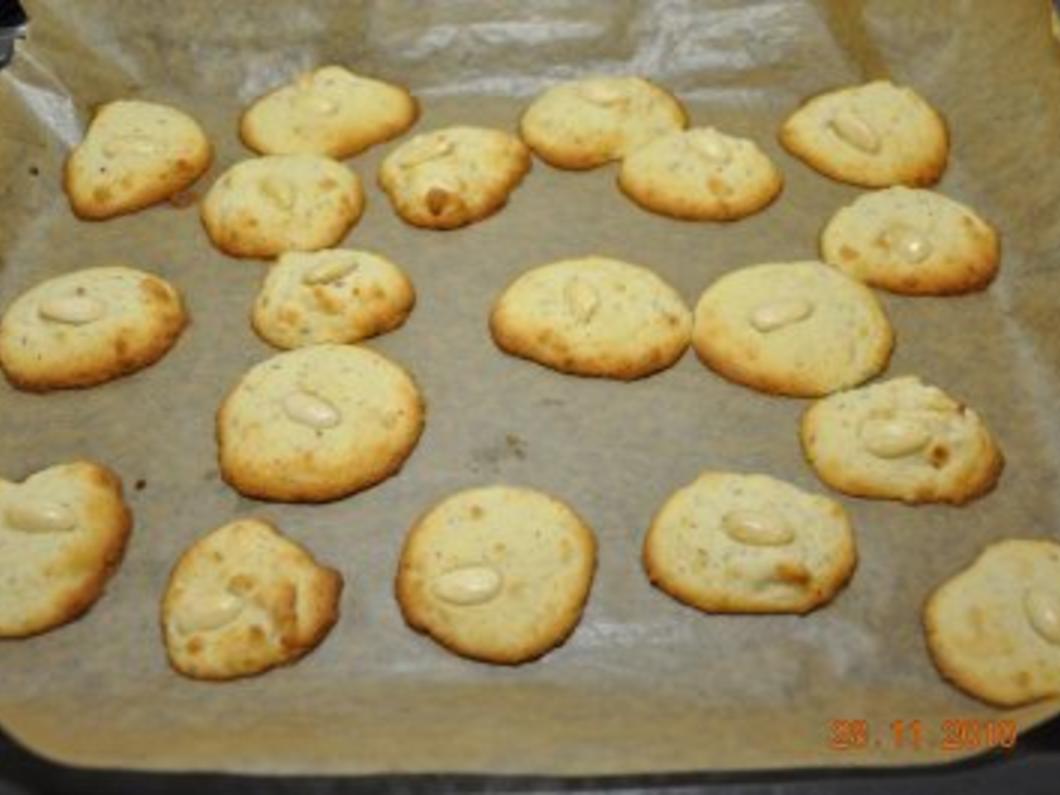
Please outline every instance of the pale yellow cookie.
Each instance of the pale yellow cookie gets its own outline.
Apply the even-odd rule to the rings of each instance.
[[[925,603],[923,618],[928,648],[940,673],[958,687],[976,698],[999,706],[1014,707],[1060,694],[1060,545],[1052,540],[1009,539],[989,545],[972,565],[940,586]]]
[[[325,155],[339,159],[349,157],[371,146],[398,136],[414,123],[418,115],[418,107],[414,98],[403,88],[356,74],[340,66],[329,65],[301,74],[293,81],[270,92],[253,103],[243,114],[240,121],[240,136],[248,147],[262,154],[288,154],[307,153]]]
[[[269,270],[253,308],[252,323],[255,330],[266,341],[280,348],[293,348],[322,343],[352,343],[397,328],[405,321],[415,302],[415,294],[411,282],[397,266],[381,256],[367,252],[342,249],[331,249],[312,253],[290,252],[282,255]]]
[[[455,126],[436,130],[413,137],[389,153],[380,167],[379,182],[399,216],[409,223],[421,227],[444,229],[460,227],[483,219],[502,208],[531,166],[531,159],[526,146],[517,138],[504,131],[479,127]]]
[[[395,474],[416,445],[424,424],[425,405],[413,380],[402,368],[379,354],[361,346],[325,344],[300,348],[277,355],[253,367],[227,396],[216,417],[221,474],[227,482],[244,495],[269,500],[300,502],[326,502],[367,488]]]
[[[649,81],[636,77],[594,77],[564,83],[551,87],[534,100],[524,113],[520,123],[521,136],[538,156],[554,166],[569,169],[590,169],[623,158],[655,139],[686,128],[688,122],[685,110],[673,95]]]
[[[711,127],[672,132],[655,139],[630,154],[622,161],[618,183],[624,193],[645,209],[677,218],[691,220],[736,220],[761,210],[777,196],[783,186],[783,177],[769,158],[751,140],[727,135]]]
[[[897,86],[886,80],[877,81],[820,94],[808,100],[784,122],[779,135],[780,142],[789,152],[820,172],[836,180],[869,187],[886,187],[895,185],[928,186],[938,181],[946,167],[949,147],[947,128],[943,117],[911,88]]]
[[[331,158],[311,154],[268,156],[241,161],[227,170],[211,187],[201,206],[202,222],[212,242],[225,253],[238,257],[272,258],[288,251],[312,251],[330,247],[341,241],[362,215],[364,200],[360,180],[354,172]]]
[[[894,187],[863,195],[836,213],[821,234],[821,258],[852,276],[870,285],[894,292],[912,295],[941,295],[965,293],[985,288],[996,275],[1001,254],[997,232],[966,205],[929,190]]]
[[[902,500],[907,503],[940,502],[962,504],[991,490],[998,479],[1004,463],[1002,454],[982,419],[975,412],[936,387],[924,384],[918,377],[905,376],[836,394],[813,404],[802,417],[801,442],[808,461],[825,483],[847,494],[864,497]]]
[[[122,100],[108,103],[100,107],[90,124],[84,139],[71,153],[65,165],[64,186],[74,213],[84,219],[103,219],[135,211],[167,199],[190,185],[210,167],[213,149],[198,123],[186,114],[166,105],[135,100]]]
[[[179,291],[158,276],[127,267],[109,266],[76,271],[44,281],[16,298],[0,319],[0,366],[13,386],[32,391],[91,386],[140,370],[159,360],[173,346],[188,321]]]
[[[181,674],[196,679],[225,680],[257,674],[296,661],[318,646],[337,622],[343,579],[337,571],[319,564],[305,548],[282,535],[272,524],[258,519],[240,519],[220,527],[197,541],[184,553],[172,571],[163,600],[161,618],[164,641],[170,663]]]
[[[132,526],[132,517],[123,500],[121,482],[115,474],[103,466],[84,460],[40,470],[19,484],[0,479],[0,637],[22,637],[50,630],[82,615],[102,596],[106,584],[120,563]]]
[[[851,523],[841,505],[825,497],[811,494],[770,476],[707,472],[671,496],[654,519],[644,541],[642,559],[649,580],[675,599],[708,612],[739,613],[806,613],[830,601],[851,576],[856,564],[856,549]]]
[[[726,378],[764,392],[801,397],[819,396],[861,383],[886,368],[893,345],[893,333],[884,310],[870,289],[821,262],[805,262],[757,265],[733,271],[719,279],[704,292],[696,308],[692,342],[702,362]]]
[[[631,380],[668,368],[680,358],[688,347],[691,329],[691,315],[680,294],[647,268],[603,257],[593,256],[561,261],[534,268],[516,279],[499,297],[490,315],[490,330],[497,345],[506,352],[570,374]]]
[[[544,494],[525,488],[497,486],[467,490],[451,496],[430,510],[410,529],[402,551],[396,582],[396,595],[406,622],[454,652],[473,659],[500,664],[516,664],[535,659],[560,644],[575,630],[587,598],[595,569],[596,545],[592,530],[566,505]]]

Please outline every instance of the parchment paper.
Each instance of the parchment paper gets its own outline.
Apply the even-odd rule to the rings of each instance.
[[[0,384],[0,472],[11,480],[80,455],[103,461],[123,476],[137,523],[127,556],[104,598],[80,622],[31,640],[0,642],[0,725],[45,756],[85,765],[271,772],[441,771],[583,773],[935,763],[962,755],[938,750],[943,719],[1015,717],[1024,728],[1058,711],[1056,701],[1004,714],[963,696],[938,677],[924,648],[918,610],[931,588],[968,564],[987,542],[1010,536],[1058,536],[1060,228],[1060,61],[1045,2],[1002,0],[915,2],[452,2],[129,2],[30,2],[31,33],[0,80],[0,292],[3,305],[41,279],[79,268],[121,261],[157,272],[184,288],[194,322],[170,355],[143,373],[90,390],[31,396]],[[996,492],[962,509],[842,499],[856,523],[861,562],[851,585],[829,606],[806,617],[712,617],[683,606],[650,587],[638,564],[642,533],[666,496],[707,468],[765,472],[825,492],[799,454],[797,420],[806,402],[763,396],[725,382],[688,355],[670,371],[629,385],[563,376],[496,351],[485,327],[490,302],[518,272],[558,258],[598,252],[649,265],[692,302],[718,276],[741,265],[815,257],[818,230],[858,190],[820,177],[779,149],[774,134],[784,116],[808,93],[882,76],[913,85],[948,116],[954,146],[941,191],[971,204],[1000,228],[1005,248],[1000,278],[984,294],[948,299],[881,297],[897,329],[898,345],[888,375],[918,373],[979,409],[1004,445],[1008,465]],[[507,208],[488,221],[451,233],[413,229],[399,221],[374,183],[378,163],[394,142],[349,161],[367,183],[368,211],[344,243],[382,252],[405,267],[418,288],[419,303],[406,326],[369,344],[412,369],[430,405],[425,435],[400,476],[353,498],[322,506],[276,506],[243,499],[218,479],[212,422],[221,398],[247,368],[273,353],[251,331],[247,315],[266,266],[226,258],[209,246],[194,209],[165,206],[97,224],[75,220],[60,189],[61,163],[97,103],[129,96],[171,102],[198,117],[218,149],[214,168],[193,188],[198,195],[230,164],[249,155],[235,136],[237,113],[254,96],[310,66],[333,62],[407,85],[423,100],[418,132],[457,121],[513,129],[530,95],[559,79],[600,72],[646,74],[685,99],[694,122],[753,137],[783,169],[787,187],[768,211],[731,225],[677,222],[642,211],[617,192],[614,167],[566,174],[538,162]],[[391,590],[401,539],[419,512],[454,490],[494,481],[530,485],[571,502],[595,527],[601,547],[598,573],[584,618],[568,644],[538,662],[509,670],[461,660],[404,627]],[[346,576],[341,620],[321,647],[296,666],[222,686],[184,680],[167,668],[156,617],[167,573],[182,549],[210,529],[244,514],[269,517]],[[836,719],[867,719],[872,742],[859,752],[830,750],[830,722]],[[894,748],[889,723],[922,720],[924,748]]]

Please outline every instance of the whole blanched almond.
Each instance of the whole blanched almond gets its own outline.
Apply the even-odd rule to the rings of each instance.
[[[441,575],[433,582],[432,591],[437,598],[450,604],[461,606],[479,605],[491,601],[499,594],[503,578],[497,569],[488,565],[472,565],[454,569]]]

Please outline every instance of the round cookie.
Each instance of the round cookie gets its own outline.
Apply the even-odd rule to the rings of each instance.
[[[490,331],[497,345],[506,352],[566,373],[629,380],[653,374],[674,364],[687,349],[691,331],[691,314],[678,293],[649,269],[612,259],[595,256],[560,261],[535,268],[518,277],[499,297],[490,315]]]
[[[649,581],[674,598],[703,611],[725,613],[806,613],[830,601],[853,573],[857,558],[852,526],[842,506],[826,497],[811,494],[770,476],[707,472],[669,498],[654,519],[644,541],[642,559]]]
[[[0,318],[0,365],[11,384],[23,390],[38,391],[95,385],[137,371],[159,360],[174,344],[188,321],[180,294],[171,284],[152,274],[123,266],[107,266],[71,272],[42,282],[19,296]]]
[[[336,499],[370,487],[396,473],[417,443],[424,424],[425,406],[416,385],[404,370],[380,354],[359,346],[325,344],[306,347],[276,355],[250,369],[224,400],[217,417],[220,471],[226,481],[244,495],[261,499],[294,502],[321,502]]]
[[[373,145],[396,137],[413,125],[419,113],[415,99],[403,88],[355,74],[341,66],[329,65],[301,74],[293,81],[276,89],[255,101],[242,115],[239,130],[241,139],[248,147],[261,154],[319,154],[341,159],[354,155]]]
[[[240,519],[214,530],[187,549],[172,571],[162,603],[161,620],[165,646],[170,663],[181,674],[196,679],[225,680],[258,674],[295,661],[319,646],[337,620],[343,580],[339,572],[319,564],[305,548],[282,535],[272,524],[258,519]]]
[[[783,177],[773,163],[752,141],[723,134],[711,126],[670,133],[653,140],[630,154],[622,162],[617,184],[628,197],[647,210],[685,220],[735,220],[759,211],[773,201],[782,188]]]
[[[406,623],[462,656],[491,663],[516,664],[535,659],[566,640],[578,623],[592,583],[597,549],[592,530],[565,504],[534,490],[504,486],[470,489],[451,496],[430,510],[410,529],[402,551],[396,581],[396,594]]]
[[[1008,539],[989,545],[972,565],[946,582],[929,597],[922,613],[929,653],[941,674],[968,694],[997,706],[1013,707],[1060,695],[1060,544],[1050,540]]]
[[[869,288],[824,264],[808,262],[757,265],[730,272],[716,281],[703,294],[696,308],[692,342],[703,363],[728,379],[768,393],[800,397],[819,396],[863,382],[886,368],[893,346],[893,332],[882,307]]]
[[[212,158],[212,147],[198,123],[186,114],[166,105],[135,100],[123,100],[102,104],[92,121],[82,142],[74,148],[66,162],[64,172],[64,187],[74,213],[84,219],[100,220],[135,211],[167,199],[190,185],[209,168]]]
[[[947,126],[941,115],[913,90],[884,80],[824,93],[809,99],[784,122],[779,135],[780,143],[792,154],[819,172],[836,180],[869,187],[886,187],[894,185],[928,186],[938,181],[946,167],[949,147]]]
[[[457,126],[436,130],[413,137],[388,154],[380,168],[379,181],[399,216],[414,226],[439,229],[457,228],[483,219],[502,208],[531,166],[529,150],[518,138],[500,130],[466,126]]]
[[[840,393],[814,403],[802,416],[801,441],[807,460],[825,483],[847,494],[863,497],[901,500],[908,503],[939,502],[962,504],[993,489],[1004,466],[1003,456],[983,421],[975,412],[936,387],[924,384],[918,377],[905,376]]]
[[[106,583],[121,562],[132,525],[132,515],[123,501],[120,479],[107,468],[91,462],[77,461],[40,470],[19,484],[0,479],[0,638],[27,636],[53,629],[82,615],[102,596]]]
[[[253,307],[252,326],[265,341],[281,348],[293,348],[322,343],[351,343],[389,331],[403,324],[415,302],[415,293],[411,282],[397,266],[381,256],[367,252],[342,249],[332,249],[312,253],[286,252],[270,268]]]
[[[287,251],[311,251],[333,246],[341,240],[360,218],[364,204],[361,182],[354,172],[332,159],[311,154],[265,156],[242,161],[228,169],[211,187],[201,206],[201,220],[212,242],[225,253],[238,257],[272,258]]]
[[[636,77],[594,77],[559,84],[548,89],[535,99],[522,116],[520,123],[521,136],[537,155],[553,166],[568,169],[590,169],[624,157],[656,138],[684,129],[688,122],[685,110],[674,96],[649,81]]]
[[[907,295],[943,295],[964,293],[984,289],[996,275],[1001,254],[997,232],[967,206],[929,190],[894,187],[863,195],[836,213],[821,234],[822,259],[853,277],[875,287]]]

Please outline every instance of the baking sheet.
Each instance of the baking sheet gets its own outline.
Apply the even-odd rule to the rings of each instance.
[[[961,695],[938,679],[923,645],[918,608],[933,586],[969,563],[986,542],[1009,536],[1058,536],[1060,229],[1060,52],[1049,34],[1048,4],[1035,0],[681,2],[269,2],[188,0],[175,7],[110,0],[35,0],[29,37],[0,78],[0,304],[48,276],[119,261],[157,272],[183,288],[194,321],[172,353],[141,374],[89,390],[31,396],[0,383],[0,473],[11,479],[80,455],[100,460],[122,474],[137,522],[126,560],[101,601],[82,621],[32,640],[0,642],[0,725],[44,756],[84,765],[153,769],[344,773],[439,771],[564,774],[937,763],[975,752],[939,750],[945,719],[1014,717],[1024,728],[1057,712],[1057,701],[1002,714]],[[861,561],[850,586],[829,606],[806,617],[711,617],[680,605],[649,586],[638,564],[642,533],[666,496],[707,468],[763,472],[824,492],[800,456],[796,426],[804,401],[767,397],[724,382],[688,355],[670,371],[630,384],[567,377],[497,352],[485,327],[490,302],[517,273],[553,259],[596,252],[651,266],[693,303],[715,277],[742,265],[814,257],[818,229],[859,190],[821,178],[780,150],[774,134],[783,117],[808,93],[884,75],[913,85],[946,114],[954,147],[941,190],[974,206],[1001,229],[1004,253],[1000,278],[987,292],[962,298],[883,298],[899,340],[888,375],[917,373],[977,407],[997,433],[1009,462],[997,491],[965,508],[919,507],[842,498],[856,525]],[[405,327],[369,343],[412,370],[430,405],[425,434],[400,476],[355,497],[324,506],[272,505],[241,498],[218,478],[212,421],[221,398],[247,368],[273,352],[252,333],[247,317],[265,265],[226,258],[209,246],[194,209],[166,205],[99,224],[75,220],[60,189],[61,163],[97,103],[129,96],[171,102],[198,117],[216,146],[216,164],[192,190],[199,196],[223,169],[247,155],[235,133],[238,112],[254,96],[308,67],[331,62],[408,85],[423,101],[417,132],[458,121],[513,129],[530,95],[559,79],[601,72],[643,74],[671,87],[687,104],[693,121],[754,138],[785,172],[785,192],[768,211],[730,225],[680,223],[641,211],[616,191],[614,166],[587,173],[563,173],[538,162],[501,214],[458,232],[431,232],[401,224],[373,180],[388,143],[348,162],[367,184],[368,211],[344,244],[379,251],[404,266],[416,285],[419,303]],[[420,511],[454,490],[494,481],[530,485],[567,500],[593,525],[601,542],[598,573],[582,623],[568,644],[535,663],[510,670],[461,660],[404,627],[391,588],[402,537]],[[191,540],[236,516],[269,517],[346,576],[341,621],[319,649],[294,667],[224,685],[190,682],[167,669],[156,611],[170,566]],[[865,748],[838,752],[830,746],[835,720],[865,720],[871,734]],[[890,724],[920,719],[922,747],[895,747]]]

